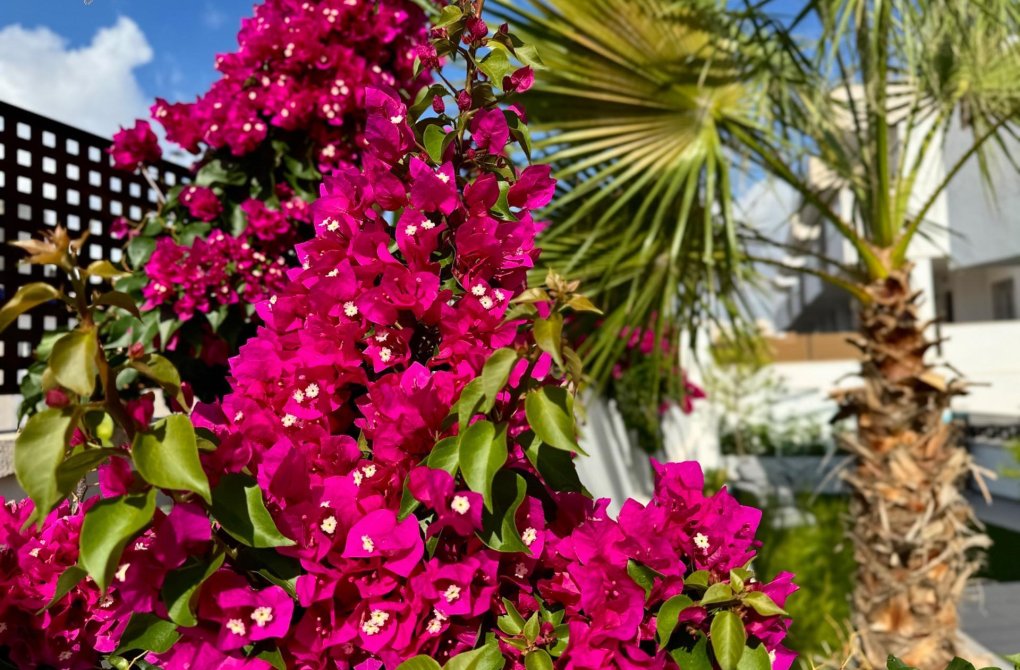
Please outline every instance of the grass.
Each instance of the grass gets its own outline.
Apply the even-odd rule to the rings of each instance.
[[[845,622],[850,618],[849,597],[856,567],[851,546],[845,537],[846,499],[837,495],[813,498],[803,497],[797,501],[801,510],[811,513],[817,521],[815,525],[778,529],[772,522],[773,512],[767,504],[759,536],[763,544],[755,563],[755,569],[763,578],[771,579],[784,570],[793,572],[800,590],[789,599],[786,608],[794,619],[785,645],[798,652],[803,660],[818,655],[829,656],[843,647],[845,639]]]

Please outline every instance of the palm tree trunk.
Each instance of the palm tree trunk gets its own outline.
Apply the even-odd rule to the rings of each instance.
[[[942,669],[956,655],[958,622],[957,607],[967,579],[981,564],[978,549],[989,544],[960,489],[973,465],[953,426],[944,419],[952,397],[963,392],[963,382],[944,380],[925,359],[932,342],[925,334],[928,324],[919,322],[916,303],[919,296],[910,289],[909,267],[867,287],[871,301],[860,309],[863,387],[837,393],[842,416],[856,416],[858,429],[843,445],[857,458],[846,479],[851,489],[852,538],[859,570],[853,595],[854,625],[869,663],[882,668],[889,653],[922,670]]]

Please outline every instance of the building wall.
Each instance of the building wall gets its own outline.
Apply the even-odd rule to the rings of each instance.
[[[989,157],[989,168],[994,177],[994,195],[984,186],[978,161],[971,159],[950,184],[947,191],[949,221],[954,234],[951,243],[951,256],[954,267],[964,267],[993,262],[1020,256],[1020,176],[1004,157],[993,152]],[[957,126],[948,135],[944,152],[947,165],[964,153],[970,141],[970,132]],[[1014,157],[1020,155],[1020,142],[1014,140],[1007,143],[1008,149]]]
[[[945,288],[951,291],[953,298],[953,321],[960,323],[986,321],[992,321],[995,317],[993,305],[993,284],[1003,280],[1012,279],[1014,283],[1014,313],[1020,317],[1020,265],[1001,265],[997,266],[961,269],[952,271],[949,276],[948,284]]]

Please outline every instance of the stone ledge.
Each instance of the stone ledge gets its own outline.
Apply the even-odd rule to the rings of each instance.
[[[0,433],[0,478],[12,475],[14,471],[14,444],[16,433],[11,432]]]

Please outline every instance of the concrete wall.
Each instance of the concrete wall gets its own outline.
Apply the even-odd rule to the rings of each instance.
[[[989,156],[990,170],[994,177],[994,197],[983,184],[977,161],[971,160],[956,177],[947,189],[948,215],[954,235],[951,242],[951,258],[958,268],[997,261],[1020,256],[1020,177],[1006,159],[993,151]],[[948,135],[944,151],[946,162],[955,161],[968,147],[971,137],[970,131],[956,126]],[[1020,141],[1007,141],[1007,148],[1013,156],[1020,155]]]
[[[991,322],[955,323],[942,325],[941,332],[946,341],[942,348],[942,359],[951,363],[974,385],[967,395],[957,399],[954,407],[957,411],[1008,416],[1020,416],[1020,355],[1015,351],[1020,343],[1020,321],[995,321]],[[858,363],[851,359],[841,361],[791,362],[776,364],[772,367],[786,382],[792,393],[799,394],[802,402],[818,407],[836,407],[827,396],[835,384],[845,387],[852,386],[856,383],[852,376],[858,371]]]

